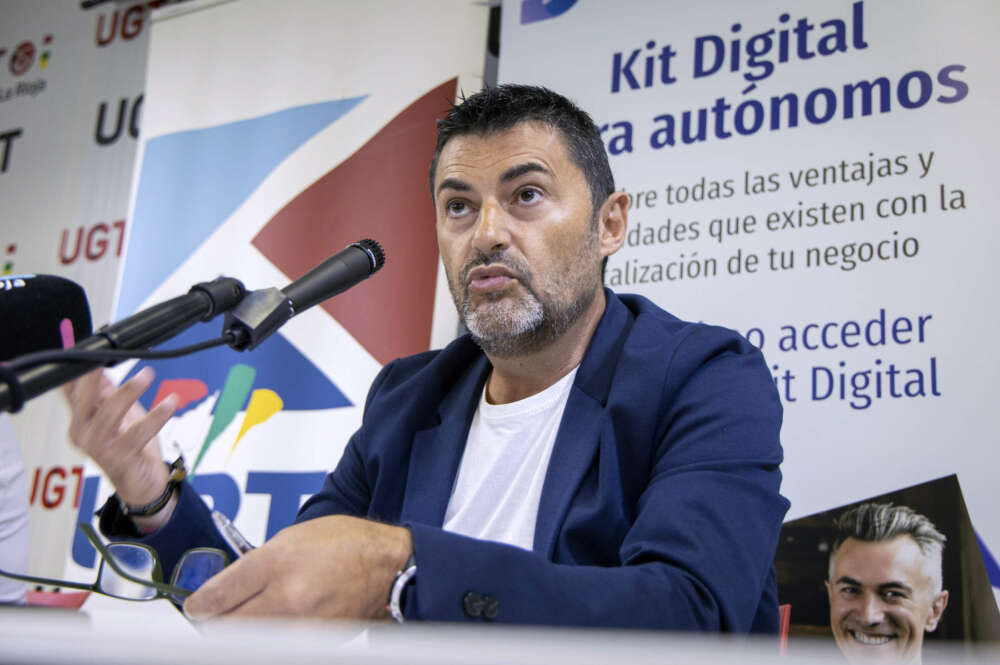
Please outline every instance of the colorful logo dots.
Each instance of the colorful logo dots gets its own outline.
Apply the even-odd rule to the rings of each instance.
[[[17,244],[11,243],[6,247],[7,260],[4,261],[1,274],[4,275],[8,275],[12,273],[14,264],[10,257],[17,252]]]
[[[48,66],[50,57],[50,50],[46,50],[41,53],[39,64],[40,69],[44,69]],[[51,34],[50,34],[45,36],[43,40],[43,44],[48,45],[52,44],[53,38]]]

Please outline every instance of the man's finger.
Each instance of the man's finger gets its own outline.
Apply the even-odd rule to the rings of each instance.
[[[171,394],[166,398],[151,411],[131,423],[123,434],[124,439],[143,445],[152,440],[175,412],[179,400],[175,394]]]
[[[94,415],[93,426],[99,437],[105,439],[118,434],[118,430],[127,412],[151,384],[154,376],[153,370],[147,366],[128,381],[123,384],[108,397]]]
[[[259,617],[277,617],[285,614],[282,610],[283,606],[274,596],[275,586],[271,585],[264,588],[241,603],[215,618],[219,619]]]
[[[266,585],[267,573],[266,556],[261,557],[254,550],[238,560],[221,572],[211,578],[199,589],[186,599],[183,607],[185,615],[192,620],[205,620],[234,610],[261,592]]]
[[[98,390],[103,374],[103,369],[97,369],[63,385],[63,392],[75,413],[79,411],[82,416],[89,417],[93,412],[98,394]]]

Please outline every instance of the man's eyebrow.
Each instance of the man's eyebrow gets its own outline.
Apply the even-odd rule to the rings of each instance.
[[[450,189],[458,191],[467,191],[471,190],[471,186],[466,182],[453,178],[445,178],[439,185],[437,189],[438,194],[445,189]]]
[[[850,577],[846,576],[842,576],[836,580],[835,584],[847,584],[857,586],[862,586],[861,582]]]
[[[897,590],[901,590],[912,595],[912,588],[904,583],[896,581],[884,582],[878,586],[879,591]],[[843,576],[837,579],[836,584],[845,584],[855,586],[864,586],[861,582],[848,576]]]
[[[551,175],[551,171],[543,165],[537,162],[526,162],[526,163],[515,165],[504,172],[500,177],[500,182],[508,182],[516,179],[528,173],[539,173]]]
[[[512,167],[503,172],[500,177],[500,182],[510,182],[528,173],[539,173],[551,175],[551,171],[542,164],[535,162],[526,162]],[[472,189],[469,184],[461,180],[454,178],[445,178],[438,186],[436,190],[438,194],[445,189],[449,189],[459,191],[468,191]]]
[[[891,581],[879,585],[879,591],[896,590],[902,590],[909,594],[912,594],[912,588],[908,585],[902,582],[895,581]]]

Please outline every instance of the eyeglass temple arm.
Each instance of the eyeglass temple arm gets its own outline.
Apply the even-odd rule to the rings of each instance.
[[[0,568],[0,576],[41,585],[64,588],[70,588],[80,590],[91,591],[95,591],[95,584],[88,585],[71,581],[32,576],[10,572]]]

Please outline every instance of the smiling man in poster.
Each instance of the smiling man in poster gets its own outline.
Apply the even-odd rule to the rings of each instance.
[[[826,583],[830,605],[830,623],[838,647],[851,663],[865,663],[882,660],[911,663],[921,663],[924,633],[935,631],[948,602],[949,593],[942,584],[942,556],[945,538],[928,519],[905,506],[894,506],[889,503],[866,503],[844,512],[836,521],[838,536],[830,558],[829,577]]]

